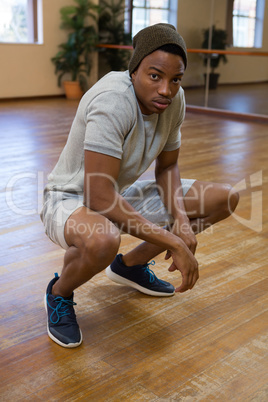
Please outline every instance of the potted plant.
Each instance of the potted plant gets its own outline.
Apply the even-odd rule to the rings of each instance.
[[[125,32],[124,25],[125,0],[100,0],[100,11],[98,27],[99,27],[99,35],[100,43],[105,44],[127,45],[131,45],[131,34]],[[122,71],[127,69],[130,56],[131,55],[129,50],[121,49],[109,49],[108,48],[100,50],[100,54],[107,62],[111,70],[116,71]]]
[[[211,71],[209,77],[209,88],[214,90],[217,86],[219,75],[218,73],[215,73],[215,69],[218,67],[220,62],[223,61],[225,64],[227,61],[227,57],[223,54],[217,54],[217,52],[211,54],[203,54],[204,60],[204,65],[206,65],[209,57],[210,59],[210,63]],[[217,29],[213,24],[212,31],[212,36],[211,49],[221,50],[225,50],[227,45],[227,32],[221,29]],[[203,38],[202,49],[209,49],[209,34],[210,28],[203,30]],[[206,80],[206,74],[205,77]]]
[[[58,76],[58,86],[61,86],[62,79],[64,75],[68,74],[69,81],[63,82],[67,98],[75,99],[79,99],[87,89],[87,77],[90,73],[92,65],[92,59],[91,54],[94,49],[98,39],[96,24],[99,7],[94,4],[89,0],[74,0],[77,5],[64,7],[60,9],[61,19],[61,28],[69,31],[67,41],[59,45],[60,51],[51,59],[55,66],[55,72]],[[96,25],[88,24],[88,19],[93,19]],[[75,88],[76,93],[72,94],[72,88]]]

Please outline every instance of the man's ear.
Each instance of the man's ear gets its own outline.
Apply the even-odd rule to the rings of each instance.
[[[135,70],[131,75],[132,82],[133,81],[135,81],[135,77],[136,77],[137,70]]]

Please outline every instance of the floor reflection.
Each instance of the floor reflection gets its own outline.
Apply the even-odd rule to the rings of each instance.
[[[208,107],[226,110],[241,113],[251,113],[255,114],[268,115],[268,83],[260,83],[256,84],[219,85],[217,89],[211,90],[209,92],[208,103]],[[186,101],[188,105],[200,106],[204,106],[205,100],[205,90],[203,86],[199,88],[184,88],[185,92]]]

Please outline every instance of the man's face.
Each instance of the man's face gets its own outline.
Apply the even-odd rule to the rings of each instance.
[[[135,72],[131,76],[134,89],[142,114],[149,115],[154,113],[159,114],[163,113],[171,103],[178,91],[181,85],[181,80],[185,69],[183,60],[181,56],[165,52],[160,50],[156,50],[144,58]]]

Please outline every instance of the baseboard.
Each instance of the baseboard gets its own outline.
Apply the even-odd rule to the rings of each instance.
[[[190,105],[191,106],[186,106],[186,112],[195,113],[214,115],[216,116],[225,117],[238,120],[244,120],[260,122],[264,123],[268,123],[268,116],[264,115],[245,113],[234,112],[226,110],[221,109],[217,109],[205,107],[194,106]]]
[[[65,98],[65,96],[64,94],[60,94],[58,95],[46,95],[36,96],[32,96],[26,97],[28,96],[22,97],[14,97],[4,98],[0,98],[0,102],[5,101],[3,102],[13,101],[11,102],[18,101],[24,101],[31,100],[29,101],[36,100],[54,99],[61,98]]]

